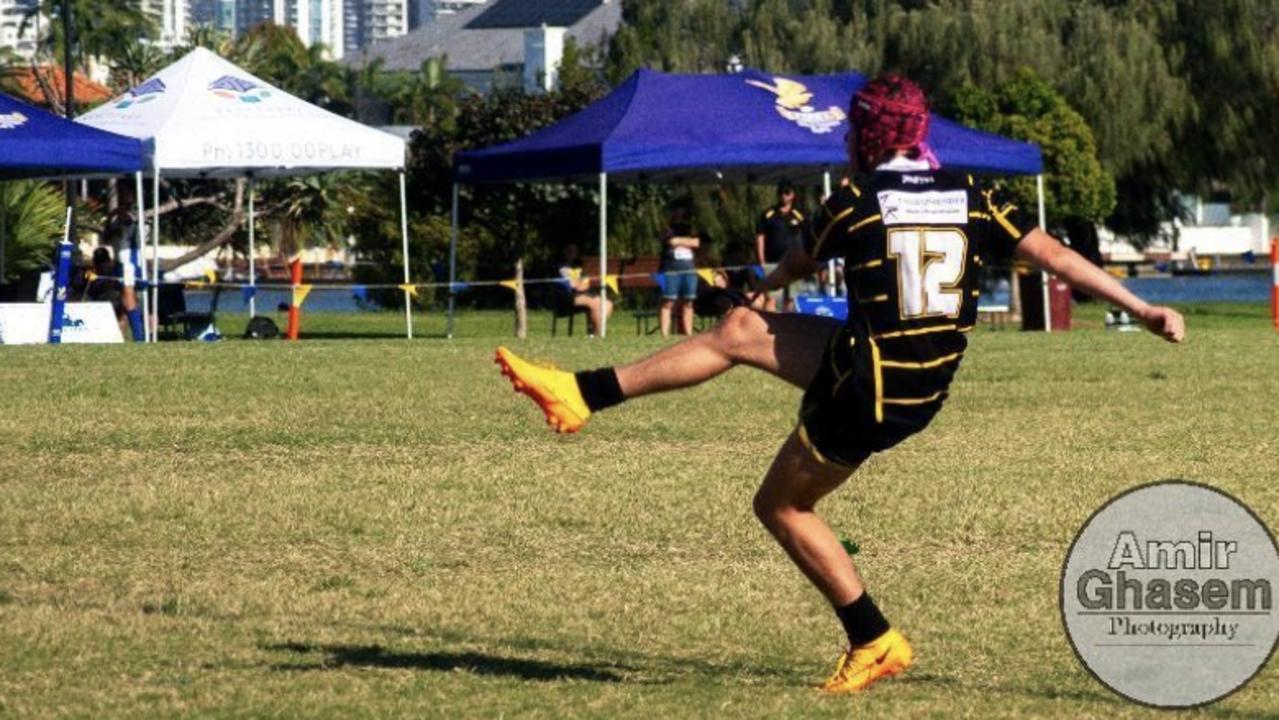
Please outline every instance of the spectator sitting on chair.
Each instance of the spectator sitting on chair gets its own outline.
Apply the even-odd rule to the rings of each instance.
[[[671,209],[668,229],[662,238],[663,250],[662,262],[659,270],[665,275],[665,288],[659,310],[659,323],[662,337],[670,336],[673,309],[678,303],[680,310],[680,333],[691,336],[693,327],[694,305],[697,296],[698,280],[693,252],[702,246],[700,237],[694,234],[690,223],[688,210],[680,205]]]
[[[115,266],[110,250],[106,247],[99,247],[94,250],[92,258],[92,268],[87,278],[88,281],[84,291],[84,298],[89,301],[100,302],[110,302],[123,335],[129,332],[127,313],[124,300],[123,285],[120,279],[114,276]]]
[[[599,333],[599,329],[604,319],[611,316],[614,304],[599,291],[591,291],[591,280],[581,278],[582,266],[579,249],[576,244],[570,243],[564,246],[558,274],[567,284],[572,295],[572,304],[576,307],[583,307],[587,309],[590,326],[590,333],[594,335]]]

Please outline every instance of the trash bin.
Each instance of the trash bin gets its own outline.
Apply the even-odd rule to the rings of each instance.
[[[1018,277],[1020,296],[1022,307],[1022,330],[1044,331],[1044,299],[1043,278],[1048,277],[1048,303],[1051,315],[1051,330],[1056,331],[1067,331],[1071,329],[1071,305],[1072,301],[1070,286],[1059,278],[1036,270],[1024,270],[1019,268]]]

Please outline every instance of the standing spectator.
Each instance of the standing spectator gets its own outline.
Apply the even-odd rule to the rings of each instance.
[[[128,330],[127,313],[124,304],[123,287],[121,282],[116,276],[117,268],[110,251],[107,247],[99,247],[94,250],[91,271],[85,275],[87,282],[82,297],[91,302],[110,302],[122,333]]]
[[[757,262],[764,267],[766,272],[771,273],[789,249],[801,246],[805,220],[803,214],[795,207],[796,193],[792,183],[784,181],[777,186],[777,203],[762,214],[757,224],[756,247]],[[794,309],[791,284],[766,297],[763,310],[776,311],[778,298],[782,300],[782,309],[789,311]]]
[[[574,243],[569,243],[563,248],[558,274],[566,283],[572,306],[587,308],[590,327],[590,334],[597,335],[604,319],[612,315],[613,303],[600,291],[591,291],[591,280],[581,278],[582,266],[579,247]]]
[[[663,254],[660,272],[665,273],[665,288],[659,311],[659,323],[662,336],[667,338],[671,333],[672,316],[675,306],[679,305],[680,321],[679,331],[685,335],[692,335],[694,304],[697,294],[698,279],[694,260],[695,252],[701,245],[701,238],[694,234],[689,218],[689,210],[681,205],[671,208],[668,228],[662,239]]]
[[[143,340],[144,322],[138,303],[134,284],[139,277],[138,268],[141,259],[136,241],[136,220],[133,214],[136,198],[133,186],[121,181],[117,185],[117,204],[109,213],[105,240],[113,248],[116,259],[123,259],[122,263],[114,263],[117,276],[125,278],[120,291],[119,304],[128,320],[128,326],[135,342]]]

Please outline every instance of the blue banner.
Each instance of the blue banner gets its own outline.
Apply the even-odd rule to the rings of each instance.
[[[50,323],[48,340],[49,344],[61,344],[65,305],[67,300],[72,260],[73,244],[65,240],[59,243],[54,275],[54,285],[51,306]]]

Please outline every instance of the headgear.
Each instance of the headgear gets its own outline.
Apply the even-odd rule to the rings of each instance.
[[[928,132],[930,119],[927,98],[921,89],[908,79],[890,73],[870,81],[853,96],[849,113],[855,135],[853,139],[859,165],[865,170],[872,170],[893,151],[914,149],[935,168],[938,164],[935,156],[925,142]]]

